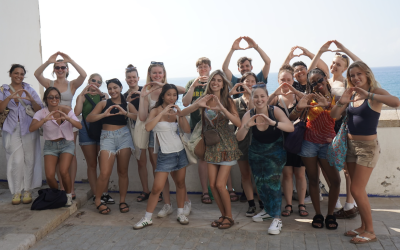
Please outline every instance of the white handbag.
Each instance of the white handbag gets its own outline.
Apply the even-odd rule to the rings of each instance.
[[[179,135],[181,139],[181,141],[184,147],[189,164],[197,164],[197,158],[194,154],[189,148],[189,142],[191,135],[191,134],[184,133],[182,129],[180,128],[179,123],[179,116],[177,116],[178,126],[179,131]]]
[[[19,102],[24,106],[26,114],[30,116],[31,117],[33,117],[35,113],[35,112],[32,107],[31,105],[26,105],[24,101],[22,99],[18,98]],[[15,90],[11,85],[11,83],[9,86],[14,93],[15,91]],[[19,94],[16,95],[19,97]]]
[[[130,131],[131,135],[135,150],[131,153],[135,155],[136,159],[140,160],[141,149],[135,142],[135,133],[136,127],[134,122],[128,116],[128,127]],[[129,114],[129,102],[127,105],[127,111]]]

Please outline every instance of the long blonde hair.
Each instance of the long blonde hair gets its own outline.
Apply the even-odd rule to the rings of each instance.
[[[220,91],[220,101],[223,106],[230,111],[232,111],[231,108],[231,104],[233,101],[229,94],[230,88],[232,87],[231,83],[227,78],[225,74],[222,70],[214,70],[216,71],[212,72],[208,79],[205,91],[204,91],[202,96],[204,96],[209,94],[213,94],[210,88],[210,83],[212,79],[213,79],[215,75],[219,75],[222,77],[223,81],[223,87]],[[203,109],[201,109],[201,112],[203,112]]]
[[[351,81],[350,70],[357,67],[365,73],[367,77],[367,82],[371,89],[370,91],[371,91],[377,88],[381,88],[381,85],[376,80],[372,71],[369,67],[368,65],[361,61],[356,61],[352,63],[347,70],[347,75],[346,73],[347,79],[347,83],[348,83],[347,87],[349,88],[354,87],[354,85]]]
[[[147,77],[146,82],[146,84],[152,82],[150,74],[151,73],[151,69],[155,67],[160,67],[162,68],[164,72],[164,76],[162,80],[162,83],[167,83],[167,73],[163,64],[151,64],[148,69]]]

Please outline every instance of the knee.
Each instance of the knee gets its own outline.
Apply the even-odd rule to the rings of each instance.
[[[108,181],[109,178],[111,174],[111,172],[107,171],[101,171],[99,177],[97,178],[103,180]]]
[[[151,192],[158,195],[162,192],[163,188],[163,186],[158,185],[154,185]]]
[[[46,173],[48,172],[45,173],[46,177],[47,180],[51,180],[55,179],[55,174],[53,173]]]
[[[215,183],[211,183],[211,181],[209,184],[211,189],[215,190],[216,188],[216,184]]]
[[[293,172],[289,171],[285,171],[281,174],[283,175],[283,179],[288,180],[292,180]]]
[[[68,174],[69,174],[69,168],[60,168],[59,170],[61,175],[64,176]]]
[[[184,189],[185,187],[185,181],[184,181],[178,180],[180,181],[176,181],[175,184],[177,189]]]
[[[226,189],[226,184],[222,183],[216,183],[215,187],[218,191],[219,192],[220,192]]]
[[[122,170],[117,170],[117,171],[119,178],[127,178],[128,177],[128,173],[127,169],[125,170],[126,169]]]
[[[338,178],[334,177],[336,178],[332,178],[329,180],[331,185],[331,188],[335,188],[340,189],[341,180],[342,179]]]
[[[295,172],[295,177],[297,182],[305,180],[305,173],[303,172],[297,172],[296,174]]]
[[[350,190],[353,197],[360,197],[358,196],[362,193],[361,190],[359,190],[356,186],[352,185],[351,184]]]
[[[251,172],[249,171],[243,171],[245,172],[241,173],[242,180],[245,181],[251,181]]]

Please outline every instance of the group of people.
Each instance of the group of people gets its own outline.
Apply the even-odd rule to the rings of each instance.
[[[0,113],[9,112],[2,128],[2,136],[7,158],[7,174],[10,190],[13,195],[12,203],[16,205],[21,202],[29,204],[32,200],[31,190],[41,184],[41,160],[39,128],[43,129],[44,144],[43,155],[47,183],[52,188],[65,190],[67,197],[66,206],[70,206],[75,196],[74,183],[77,168],[75,146],[77,135],[87,163],[88,180],[94,195],[93,200],[100,214],[110,214],[109,204],[116,203],[107,192],[110,175],[116,158],[120,194],[119,209],[121,213],[129,212],[129,206],[125,201],[129,182],[128,171],[130,157],[134,151],[143,191],[137,198],[138,202],[148,200],[145,216],[133,226],[136,230],[152,224],[152,216],[158,202],[165,201],[157,216],[164,217],[172,213],[168,178],[169,172],[176,186],[177,222],[188,225],[192,202],[188,198],[185,184],[186,168],[189,164],[189,155],[182,134],[200,134],[205,146],[204,154],[197,159],[199,177],[202,189],[202,203],[212,204],[208,185],[221,213],[220,217],[211,223],[212,228],[227,229],[234,225],[230,203],[238,198],[231,185],[230,169],[238,164],[240,170],[243,190],[249,206],[246,215],[256,221],[272,220],[267,233],[279,234],[282,227],[281,216],[288,216],[292,214],[293,174],[299,201],[298,214],[304,217],[309,215],[305,203],[308,177],[309,193],[315,212],[311,226],[318,228],[337,229],[336,217],[345,218],[360,212],[362,223],[360,227],[345,233],[356,244],[376,241],[368,198],[365,188],[380,155],[380,149],[377,137],[377,126],[383,103],[392,107],[400,107],[400,100],[381,88],[367,64],[336,40],[328,41],[314,54],[299,46],[293,47],[278,73],[279,87],[272,93],[266,91],[271,59],[251,37],[239,37],[234,42],[220,70],[212,71],[210,58],[202,57],[196,61],[198,77],[188,82],[186,88],[169,84],[164,63],[152,61],[148,68],[145,86],[139,86],[139,70],[131,64],[125,70],[125,78],[129,88],[126,92],[117,77],[106,81],[108,93],[104,93],[99,89],[103,82],[101,75],[96,73],[89,76],[87,85],[77,98],[74,110],[71,102],[76,91],[84,82],[87,73],[65,53],[57,52],[35,71],[35,76],[46,90],[42,101],[30,85],[23,82],[26,71],[22,65],[13,64],[9,72],[12,84],[3,84],[0,93]],[[340,129],[343,117],[347,117],[348,127],[346,165],[347,200],[344,208],[335,212],[340,190],[340,176],[338,170],[329,164],[327,157],[328,147]],[[234,51],[243,49],[239,45],[242,39],[248,43],[247,49],[255,48],[265,63],[258,75],[253,73],[252,58],[242,57],[236,62],[241,78],[236,78],[228,68]],[[307,121],[300,152],[294,153],[287,151],[285,141],[294,132],[297,121]],[[320,208],[319,176],[321,171],[329,186],[328,210],[325,217]],[[152,189],[148,186],[146,148],[153,168],[154,183]],[[336,52],[329,68],[320,58],[325,52]],[[70,64],[78,71],[80,77],[71,81],[67,80]],[[294,57],[305,55],[312,60],[309,66],[300,61],[289,64]],[[145,143],[138,144],[132,136],[131,121]],[[52,63],[55,81],[43,77],[43,72]],[[260,206],[259,214],[254,200],[253,179]],[[184,110],[175,104],[181,94]],[[33,117],[28,114],[26,106],[30,106],[34,113]],[[281,208],[283,186],[285,208]],[[302,50],[301,55],[294,55],[295,50]],[[332,44],[336,44],[336,50],[329,49]],[[77,118],[82,113],[82,122]],[[102,131],[96,136],[95,130]],[[59,55],[64,59],[56,60]],[[97,175],[97,164],[100,170]]]

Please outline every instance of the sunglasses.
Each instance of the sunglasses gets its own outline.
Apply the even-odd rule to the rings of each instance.
[[[164,65],[163,62],[159,62],[151,61],[151,64],[154,65]]]
[[[48,96],[47,99],[53,100],[54,99],[59,100],[60,98],[60,96]]]
[[[348,59],[348,56],[337,52],[336,55],[338,55],[342,57],[343,58]]]
[[[54,69],[58,70],[61,69],[63,70],[68,69],[66,68],[68,67],[64,66],[59,67],[61,66],[55,66]]]
[[[91,82],[96,83],[96,80],[95,79],[91,79]],[[102,84],[102,81],[97,81],[98,84]]]
[[[265,89],[266,88],[266,84],[264,83],[257,83],[257,84],[252,86],[253,90],[255,88],[264,88]]]
[[[311,82],[310,84],[312,88],[313,88],[318,84],[323,82],[324,78],[323,78],[319,79],[319,80],[315,82]]]

